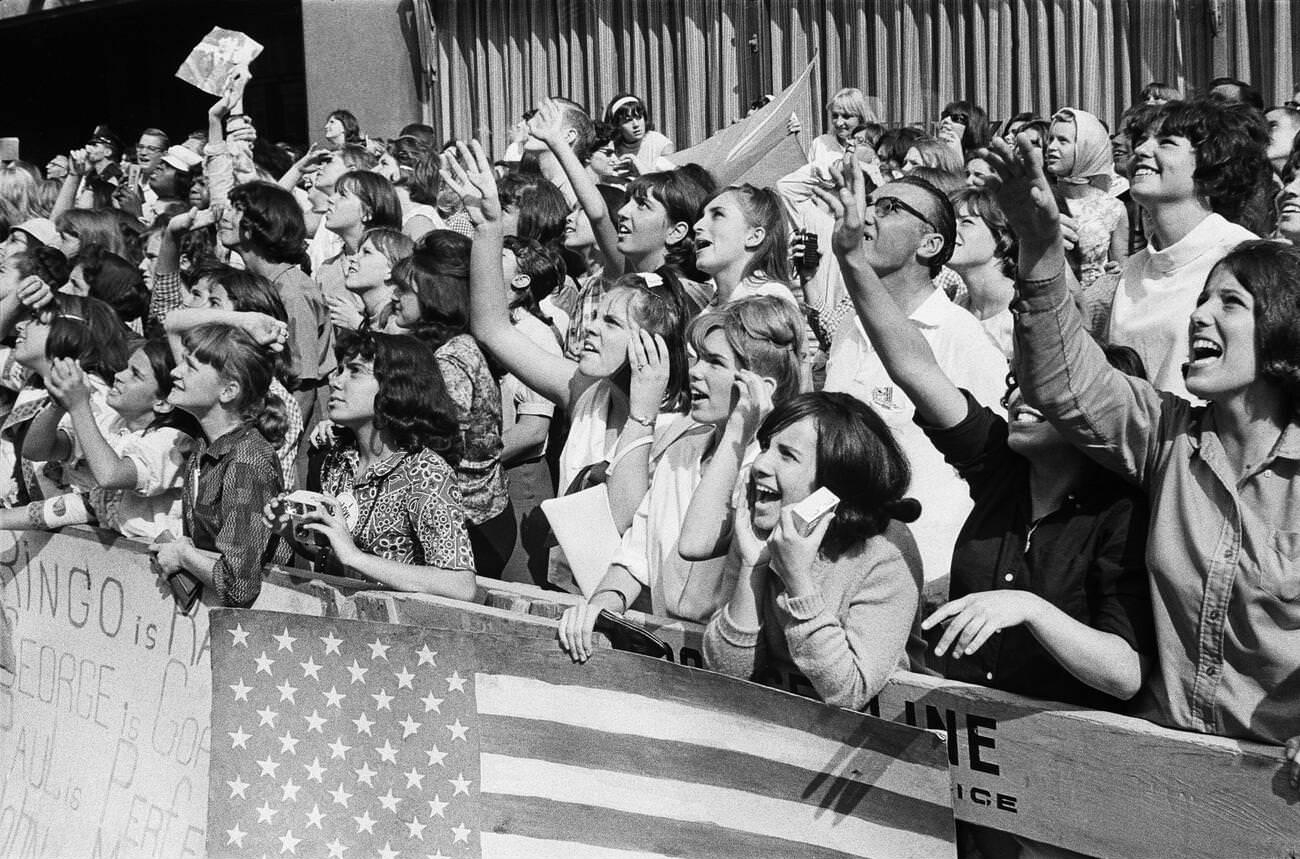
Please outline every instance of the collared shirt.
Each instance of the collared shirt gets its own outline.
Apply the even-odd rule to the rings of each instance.
[[[967,417],[947,429],[921,427],[967,482],[975,506],[959,534],[954,552],[950,600],[978,592],[1012,589],[1030,591],[1088,627],[1118,636],[1142,656],[1154,653],[1151,607],[1145,560],[1147,516],[1146,499],[1141,492],[1093,465],[1061,507],[1035,521],[1032,517],[1028,461],[1008,447],[1008,422],[967,395]],[[1127,704],[1088,686],[1064,669],[1024,624],[1002,630],[975,653],[955,658],[951,649],[938,667],[946,677],[1049,700],[1102,709],[1127,710]]]
[[[220,553],[212,574],[221,606],[250,607],[259,593],[264,563],[288,563],[293,555],[287,544],[274,536],[262,516],[263,507],[282,492],[281,469],[271,445],[252,424],[246,424],[210,442],[200,438],[186,469],[183,490],[183,514],[185,531],[197,548]]]
[[[1067,297],[1063,274],[1048,281],[1021,283],[1025,297],[1016,303],[1020,380],[1027,394],[1075,444],[1085,448],[1097,461],[1147,490],[1152,511],[1147,554],[1160,670],[1149,675],[1143,695],[1148,718],[1182,728],[1278,744],[1300,733],[1300,554],[1300,425],[1292,419],[1268,456],[1239,479],[1230,466],[1217,430],[1216,406],[1198,406],[1114,370],[1083,329],[1077,308]]]
[[[333,328],[329,311],[320,286],[299,267],[288,268],[272,281],[285,308],[289,325],[287,349],[290,356],[292,373],[300,385],[308,387],[326,381],[337,365],[334,353]]]
[[[355,446],[334,447],[323,466],[322,489],[337,497],[350,492],[355,498],[356,520],[351,529],[356,544],[362,551],[405,564],[436,567],[446,570],[474,570],[474,560],[454,471],[436,452],[425,449],[412,453],[398,451],[374,464],[358,477],[359,459]]]
[[[915,407],[902,389],[894,383],[854,314],[848,317],[837,332],[828,358],[825,390],[846,392],[871,405],[892,429],[912,465],[912,486],[908,493],[922,502],[922,515],[911,527],[921,551],[929,596],[939,597],[950,571],[953,543],[973,504],[963,481],[913,421]],[[974,316],[952,303],[941,289],[936,289],[909,317],[925,338],[942,370],[957,386],[969,390],[982,405],[997,407],[1005,388],[1007,362]]]
[[[1137,350],[1154,386],[1191,400],[1182,375],[1182,366],[1188,353],[1188,320],[1212,267],[1240,242],[1257,238],[1254,234],[1216,214],[1210,214],[1181,240],[1161,250],[1148,247],[1129,257],[1125,264],[1112,304],[1106,340]]]
[[[481,524],[501,513],[509,502],[505,473],[500,460],[502,448],[501,432],[502,424],[500,390],[476,341],[469,334],[458,334],[436,349],[435,356],[448,396],[455,405],[463,446],[462,458],[455,466],[467,519],[473,525]]]

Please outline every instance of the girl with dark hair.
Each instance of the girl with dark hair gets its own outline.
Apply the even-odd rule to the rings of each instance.
[[[470,209],[476,223],[470,295],[473,333],[498,362],[526,385],[566,409],[571,417],[570,433],[560,456],[558,487],[563,495],[583,487],[574,485],[582,471],[613,460],[622,434],[633,427],[639,436],[653,429],[660,414],[682,410],[686,399],[686,360],[683,329],[687,317],[681,287],[670,278],[642,274],[621,279],[602,297],[598,317],[588,325],[581,359],[576,363],[541,349],[511,325],[502,270],[502,232],[494,173],[480,145],[474,141],[472,148],[461,145],[461,160],[445,158],[444,181],[474,205]],[[626,477],[641,488],[615,494],[629,502],[626,509],[615,511],[614,523],[626,529],[649,481],[649,473],[626,468]]]
[[[73,294],[86,295],[104,301],[114,309],[121,321],[137,334],[143,331],[143,320],[148,310],[149,297],[141,270],[121,257],[105,250],[101,246],[92,244],[84,246],[73,261],[69,279],[69,287]]]
[[[432,146],[420,143],[413,137],[402,137],[393,143],[392,148],[399,172],[394,187],[402,207],[402,231],[415,242],[432,230],[445,228],[445,222],[437,207],[440,192],[439,159],[437,152]]]
[[[870,407],[846,394],[821,392],[801,395],[773,410],[758,429],[760,451],[740,489],[733,518],[732,562],[737,564],[734,592],[705,628],[703,651],[706,668],[819,698],[829,704],[860,710],[874,697],[894,670],[919,669],[924,663],[918,613],[922,581],[920,556],[906,524],[919,516],[919,503],[904,496],[910,480],[909,463],[888,428]],[[838,497],[836,508],[803,531],[790,508],[824,486]]]
[[[1104,471],[1062,437],[1015,387],[1014,378],[1002,404],[1010,418],[979,403],[944,374],[920,330],[911,324],[868,267],[859,263],[863,251],[862,220],[855,190],[862,177],[852,173],[831,206],[837,217],[834,250],[857,308],[858,318],[889,374],[916,406],[915,420],[968,485],[974,505],[955,541],[947,602],[922,623],[925,630],[947,625],[934,650],[944,676],[1085,707],[1119,710],[1138,692],[1153,639],[1145,562],[1147,508],[1144,494]],[[1112,346],[1111,363],[1140,379],[1143,371],[1133,350]]]
[[[599,190],[568,141],[559,107],[545,101],[529,122],[530,134],[544,142],[559,162],[589,220],[605,262],[605,276],[614,278],[625,272],[661,272],[665,268],[672,268],[678,276],[698,280],[705,279],[695,270],[692,225],[699,220],[704,205],[713,194],[715,186],[706,171],[693,165],[669,171],[648,173],[633,181],[627,190],[629,201],[612,217]],[[708,302],[708,290],[698,284],[684,284],[700,306]]]
[[[330,149],[337,150],[347,145],[362,145],[363,139],[359,123],[354,114],[344,109],[336,109],[328,115],[324,128],[324,137]]]
[[[535,240],[550,247],[558,244],[564,234],[569,211],[569,207],[559,189],[539,174],[510,173],[502,177],[498,186],[503,213],[503,226],[506,235]]]
[[[283,403],[269,391],[273,364],[269,353],[240,328],[208,323],[185,333],[183,358],[173,372],[173,386],[167,402],[195,417],[203,433],[186,467],[183,488],[183,536],[150,547],[167,579],[180,576],[185,585],[174,585],[174,590],[187,591],[192,584],[211,589],[216,605],[247,608],[253,605],[259,593],[265,563],[288,563],[293,555],[289,547],[273,535],[262,515],[263,507],[283,490],[281,472],[274,450],[284,431]]]
[[[54,528],[72,524],[96,524],[135,539],[152,541],[165,532],[179,534],[182,528],[181,507],[182,470],[198,428],[187,414],[175,410],[166,400],[172,385],[173,355],[165,339],[137,341],[124,369],[116,374],[106,400],[113,414],[109,423],[103,424],[92,402],[94,384],[73,358],[54,360],[46,386],[58,409],[66,412],[56,431],[68,437],[77,465],[64,473],[74,491],[29,504],[26,509],[0,512],[0,527],[29,527]]]
[[[284,305],[289,326],[287,351],[290,359],[290,373],[296,382],[292,391],[306,426],[314,426],[324,419],[325,397],[319,395],[336,365],[333,349],[333,328],[321,288],[301,267],[305,254],[305,228],[301,210],[290,192],[269,183],[256,182],[235,186],[230,195],[230,203],[221,216],[218,239],[226,247],[240,254],[246,269],[265,278],[272,284]],[[297,485],[306,485],[306,446],[300,446],[297,468]]]
[[[338,429],[335,444],[327,454],[321,477],[326,504],[318,512],[307,514],[302,530],[319,534],[329,542],[325,569],[399,589],[472,601],[476,590],[474,559],[454,470],[448,461],[455,462],[460,448],[454,407],[442,386],[433,353],[412,336],[350,331],[340,337],[339,368],[331,382],[328,415]]]
[[[91,390],[91,407],[95,420],[103,429],[111,423],[115,415],[106,401],[113,376],[127,363],[126,330],[110,306],[95,299],[57,293],[22,328],[14,345],[13,359],[48,384],[52,368],[59,359],[72,359],[85,371]],[[93,483],[84,467],[84,454],[76,444],[62,407],[55,403],[46,407],[32,419],[22,441],[23,473],[31,498],[47,498],[69,491],[89,491]]]
[[[498,579],[515,545],[516,530],[501,459],[501,391],[477,342],[470,334],[469,239],[446,230],[434,230],[423,239],[413,255],[394,266],[394,316],[399,326],[417,337],[434,351],[444,384],[455,406],[464,450],[456,469],[479,574]],[[498,246],[497,265],[501,260]]]
[[[365,231],[373,227],[401,228],[401,203],[391,184],[386,179],[370,171],[355,170],[344,174],[339,178],[330,197],[325,219],[325,226],[342,240],[342,247],[337,254],[325,260],[313,274],[327,301],[352,301],[345,284],[346,272],[355,263]]]
[[[695,318],[689,332],[696,359],[691,370],[691,407],[646,454],[646,467],[653,469],[650,485],[603,579],[587,601],[566,611],[560,623],[559,642],[575,661],[583,662],[591,655],[591,635],[600,610],[622,613],[648,588],[653,614],[705,622],[730,594],[732,582],[724,576],[726,547],[693,553],[690,542],[701,542],[697,532],[715,527],[720,517],[707,510],[698,515],[706,501],[721,493],[721,504],[731,495],[739,468],[755,457],[751,402],[769,410],[799,394],[803,318],[789,302],[769,296],[739,300]]]
[[[983,108],[968,101],[955,101],[945,106],[942,112],[937,134],[940,139],[959,150],[958,154],[976,150],[988,145],[991,133],[986,113]]]
[[[954,301],[974,315],[1009,361],[1013,357],[1012,330],[1014,322],[1010,310],[1010,303],[1014,297],[1017,245],[992,192],[967,188],[949,195],[958,221],[953,254],[946,264],[959,274],[965,286],[965,292],[959,292]]]
[[[790,288],[793,276],[790,266],[788,240],[789,226],[784,209],[776,192],[745,184],[725,188],[706,204],[701,217],[693,226],[697,268],[712,277],[714,286],[712,306],[721,306],[736,300],[763,295],[775,296],[797,306],[798,302]]]
[[[1300,251],[1276,242],[1254,241],[1235,246],[1210,270],[1188,321],[1188,343],[1182,368],[1188,391],[1208,404],[1199,406],[1115,370],[1087,334],[1067,287],[1058,212],[1038,158],[1021,140],[1016,153],[999,143],[989,157],[1000,178],[999,198],[1021,243],[1017,336],[1020,381],[1026,394],[1068,441],[1149,494],[1151,511],[1147,559],[1155,620],[1157,669],[1146,675],[1140,714],[1168,726],[1286,746],[1292,789],[1300,780],[1300,687],[1286,679],[1300,676],[1300,650],[1295,645],[1295,630],[1300,627],[1300,578],[1296,570],[1296,526],[1300,489],[1295,463],[1300,444],[1300,321],[1294,285],[1300,281]],[[1186,144],[1161,137],[1165,148],[1182,149]]]
[[[667,137],[653,129],[644,100],[629,93],[620,93],[613,98],[606,109],[603,121],[615,128],[614,142],[616,155],[626,163],[635,168],[635,173],[647,173],[660,169],[658,165],[659,159],[676,151],[675,144]]]
[[[1232,220],[1263,174],[1272,175],[1266,155],[1267,136],[1252,109],[1207,98],[1185,102],[1175,100],[1151,110],[1133,114],[1126,129],[1134,143],[1130,169],[1131,198],[1143,207],[1150,246],[1128,257],[1118,278],[1098,280],[1085,298],[1092,331],[1102,340],[1132,347],[1139,353],[1155,387],[1189,397],[1182,369],[1188,353],[1188,320],[1206,283],[1209,270],[1237,244],[1258,237]]]

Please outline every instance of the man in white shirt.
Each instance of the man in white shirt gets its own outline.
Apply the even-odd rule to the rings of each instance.
[[[864,215],[864,235],[867,260],[892,298],[921,330],[944,371],[956,385],[967,390],[982,404],[996,408],[1006,387],[1007,363],[973,315],[952,303],[932,279],[952,253],[956,232],[956,217],[947,197],[924,179],[905,177],[875,190]],[[922,503],[922,515],[911,527],[921,553],[925,572],[927,602],[945,600],[954,541],[972,506],[966,485],[913,421],[914,406],[900,388],[893,383],[854,314],[844,321],[835,335],[828,359],[825,390],[847,392],[871,405],[883,417],[909,458],[913,470],[910,494]]]

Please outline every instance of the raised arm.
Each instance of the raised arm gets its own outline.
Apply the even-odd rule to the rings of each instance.
[[[579,203],[591,224],[598,248],[604,259],[606,277],[616,277],[625,272],[625,263],[623,255],[617,246],[617,234],[613,216],[609,211],[595,183],[567,140],[562,122],[563,111],[552,99],[544,99],[528,124],[529,133],[546,144],[557,160],[573,188]]]
[[[461,196],[475,228],[471,254],[470,291],[470,320],[472,334],[509,371],[529,387],[561,406],[568,406],[578,380],[577,365],[559,355],[549,353],[516,329],[510,319],[502,266],[503,237],[496,183],[490,162],[480,144],[473,140],[470,145],[458,144],[459,158],[444,154],[441,174],[450,188]]]
[[[90,391],[84,372],[73,358],[55,359],[46,385],[51,397],[65,409],[70,417],[75,435],[97,484],[103,489],[134,489],[137,485],[137,470],[131,459],[117,454],[107,442],[96,421],[90,405]]]
[[[1068,440],[1111,470],[1143,483],[1159,451],[1159,426],[1164,410],[1179,407],[1175,395],[1158,393],[1148,382],[1125,375],[1110,365],[1099,345],[1086,333],[1080,313],[1067,287],[1065,250],[1059,225],[1060,214],[1042,169],[1042,152],[1023,134],[1018,137],[1015,150],[998,138],[989,150],[982,150],[994,173],[987,180],[1020,243],[1016,333],[1016,373],[1026,400],[1044,413]]]
[[[732,498],[748,447],[753,443],[759,426],[773,408],[771,394],[763,380],[752,371],[742,370],[737,373],[735,402],[724,426],[721,438],[690,500],[678,542],[678,551],[683,560],[701,561],[724,555],[732,538]]]
[[[865,176],[855,157],[849,152],[835,171],[836,193],[813,189],[837,219],[832,245],[858,318],[892,380],[900,386],[915,405],[918,417],[928,425],[947,428],[958,424],[967,414],[967,400],[940,367],[927,341],[889,294],[867,260],[863,243],[863,216],[866,205]]]

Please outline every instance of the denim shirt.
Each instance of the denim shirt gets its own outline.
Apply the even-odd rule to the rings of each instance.
[[[1063,274],[1049,280],[1022,282],[1017,314],[1018,377],[1029,400],[1039,406],[1075,445],[1148,491],[1152,513],[1147,558],[1151,581],[1159,664],[1142,692],[1145,717],[1175,727],[1278,744],[1300,733],[1300,427],[1294,419],[1285,428],[1270,454],[1239,479],[1234,475],[1217,432],[1215,405],[1199,406],[1114,370],[1082,327],[1079,312],[1067,295]]]

